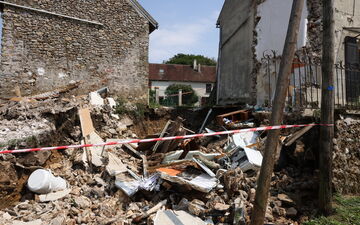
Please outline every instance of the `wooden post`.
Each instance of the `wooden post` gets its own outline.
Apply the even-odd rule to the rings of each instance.
[[[178,105],[181,106],[182,106],[182,89],[179,89],[179,93],[177,94],[179,94],[178,99]]]
[[[280,125],[282,122],[284,108],[285,104],[286,94],[289,84],[291,71],[294,55],[296,50],[296,46],[304,1],[305,0],[293,0],[292,9],[286,38],[281,61],[275,94],[270,124],[273,125]],[[263,225],[266,211],[271,178],[273,170],[276,150],[278,145],[280,130],[271,130],[268,134],[265,146],[265,152],[258,180],[255,200],[251,223],[253,225]]]
[[[322,71],[322,79],[321,124],[334,124],[334,98],[335,100],[334,91],[335,91],[334,84],[334,65],[335,61],[334,40],[335,31],[334,26],[334,0],[322,0],[323,8],[323,40]],[[332,210],[332,187],[331,183],[332,179],[332,152],[333,148],[334,126],[320,126],[320,145],[319,166],[320,170],[319,197],[319,209],[322,214],[327,215],[331,214]]]
[[[160,103],[159,98],[159,88],[157,87],[155,87],[155,98],[156,104],[159,104]]]

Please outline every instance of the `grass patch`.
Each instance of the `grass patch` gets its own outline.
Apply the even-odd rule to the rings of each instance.
[[[334,205],[335,211],[334,215],[333,215],[329,217],[320,217],[305,223],[303,224],[308,225],[360,225],[360,196],[354,197],[335,196],[334,201]]]

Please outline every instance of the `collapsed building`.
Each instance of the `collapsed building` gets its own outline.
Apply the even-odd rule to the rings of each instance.
[[[92,83],[96,76],[90,71],[95,77],[84,77],[85,83],[80,84],[81,80],[75,79],[72,74],[48,73],[48,67],[32,67],[30,59],[37,63],[36,59],[27,54],[29,43],[19,41],[20,45],[7,46],[4,52],[21,48],[21,57],[26,56],[30,58],[13,61],[26,67],[25,73],[19,73],[11,86],[6,86],[6,96],[12,96],[11,91],[15,87],[17,98],[6,99],[0,106],[0,164],[3,169],[0,173],[0,224],[25,224],[29,225],[58,224],[175,224],[180,222],[184,224],[245,224],[249,222],[254,202],[258,175],[267,132],[250,132],[239,134],[187,139],[165,139],[175,136],[183,136],[189,134],[237,129],[247,127],[261,127],[269,125],[270,112],[251,109],[234,110],[214,107],[209,112],[196,109],[171,109],[167,108],[147,109],[146,105],[121,102],[115,102],[110,92],[123,91],[116,83]],[[316,214],[317,204],[314,200],[318,193],[318,146],[319,128],[313,127],[282,130],[276,157],[277,164],[271,180],[271,188],[265,222],[271,224],[298,224],[308,220]],[[336,124],[337,135],[334,141],[334,173],[333,186],[338,193],[359,194],[360,164],[359,139],[360,123],[357,116],[340,112]],[[286,113],[284,124],[303,124],[316,123],[319,117],[309,114]],[[61,150],[11,153],[7,150],[65,145],[83,145],[77,148],[66,147]],[[14,17],[14,34],[22,36],[16,28],[20,17],[15,11],[22,9],[17,5],[4,4],[4,19],[7,11]],[[130,24],[139,18],[129,1],[116,1],[132,12],[128,20],[122,21]],[[26,74],[34,76],[35,84],[28,89],[24,82]],[[58,185],[52,188],[42,182],[46,177]],[[166,138],[146,143],[136,144],[136,140]],[[69,57],[69,68],[81,70],[81,65],[73,64]],[[105,23],[99,15],[93,15],[94,23]],[[17,12],[29,17],[38,15],[34,12]],[[142,20],[144,28],[152,30],[148,20]],[[89,147],[103,142],[119,144]],[[46,49],[41,54],[49,54],[49,60],[53,50]],[[35,86],[49,80],[55,81],[44,86]],[[41,26],[56,19],[49,16]],[[61,25],[71,22],[63,21],[55,27],[61,30]],[[60,78],[65,80],[52,88]],[[61,94],[71,89],[72,95]],[[48,92],[36,93],[37,88]],[[85,89],[96,89],[88,94]],[[75,27],[83,31],[82,24]],[[103,85],[111,88],[97,89]],[[111,63],[112,58],[103,57]],[[122,72],[128,72],[125,65]],[[82,2],[90,7],[90,2]],[[112,70],[105,75],[113,75]],[[98,2],[99,7],[106,6]],[[234,96],[240,92],[233,91]],[[52,37],[40,36],[45,39]],[[21,92],[28,96],[22,97]],[[230,68],[228,63],[225,68]]]
[[[261,107],[271,106],[274,97],[275,87],[291,9],[291,1],[272,0],[260,1],[242,1],[226,0],[216,25],[220,28],[219,63],[217,78],[217,103],[221,105],[244,103]],[[297,44],[297,55],[294,60],[289,89],[287,105],[293,108],[318,108],[321,104],[321,74],[322,10],[321,0],[307,0],[303,10]],[[335,1],[335,62],[334,69],[336,73],[334,90],[336,95],[335,104],[339,107],[345,107],[349,105],[356,107],[359,97],[359,46],[358,41],[360,21],[360,1]]]
[[[108,93],[101,90],[89,94],[68,98],[62,96],[33,101],[10,101],[0,108],[0,165],[4,168],[0,173],[0,224],[20,224],[32,225],[55,224],[176,224],[173,220],[201,224],[245,224],[249,222],[254,202],[258,176],[267,132],[256,131],[227,135],[187,139],[166,139],[171,137],[192,134],[201,127],[206,133],[250,127],[268,126],[270,113],[247,110],[234,111],[214,108],[211,116],[206,116],[205,110],[163,108],[145,109],[140,105],[115,103]],[[319,131],[317,126],[282,130],[279,147],[276,152],[277,164],[272,178],[269,204],[266,210],[266,222],[270,224],[298,224],[306,221],[315,215],[317,204],[314,199],[318,192],[317,143]],[[360,122],[353,117],[346,115],[335,123],[339,134],[334,141],[334,188],[341,193],[353,194],[360,193],[359,148],[358,133],[360,129]],[[8,149],[39,148],[51,146],[78,145],[85,144],[81,147],[69,147],[59,150],[30,151],[9,153]],[[316,122],[315,117],[290,114],[283,120],[289,124]],[[119,143],[115,145],[89,147],[101,143]],[[165,138],[141,143],[135,141],[153,138]],[[46,181],[57,186],[47,185]]]
[[[148,69],[148,56],[149,34],[158,28],[158,24],[136,0],[106,1],[51,1],[47,0],[35,1],[25,1],[13,0],[11,1],[0,1],[2,22],[0,86],[0,98],[7,98],[16,96],[12,89],[18,85],[23,95],[32,95],[53,90],[66,85],[77,82],[82,83],[73,93],[84,94],[104,86],[110,87],[111,91],[125,98],[147,101]]]

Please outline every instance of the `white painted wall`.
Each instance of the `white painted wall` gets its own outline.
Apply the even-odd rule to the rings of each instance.
[[[159,89],[159,95],[160,97],[165,96],[165,91],[167,87],[173,84],[180,84],[187,85],[191,85],[191,86],[198,96],[199,98],[199,102],[201,97],[209,97],[209,93],[206,93],[206,84],[208,84],[209,83],[191,82],[185,82],[167,81],[151,81],[151,89],[154,90],[157,86]],[[215,84],[212,84],[212,88],[214,85]]]
[[[271,53],[271,50],[275,50],[277,55],[281,55],[282,54],[291,12],[292,4],[293,1],[287,0],[267,0],[258,6],[258,14],[261,18],[256,28],[258,35],[258,43],[256,49],[257,59],[260,60],[263,56],[263,52]],[[298,38],[297,47],[299,49],[306,45],[307,37],[307,20],[308,12],[305,1],[300,27],[300,30]]]

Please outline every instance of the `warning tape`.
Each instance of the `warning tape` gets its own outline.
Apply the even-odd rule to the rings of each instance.
[[[119,145],[124,144],[139,143],[143,143],[161,141],[165,141],[181,139],[188,139],[200,137],[214,136],[219,135],[224,135],[240,133],[260,131],[271,130],[284,129],[300,127],[319,126],[335,126],[332,124],[305,124],[301,125],[287,125],[269,126],[253,128],[234,130],[215,132],[199,134],[186,135],[182,136],[164,137],[160,138],[140,139],[126,140],[114,142],[103,143],[93,144],[71,145],[52,147],[32,148],[28,149],[6,150],[0,151],[0,154],[32,152],[39,151],[58,150],[62,150],[72,148],[96,147],[103,146]]]

